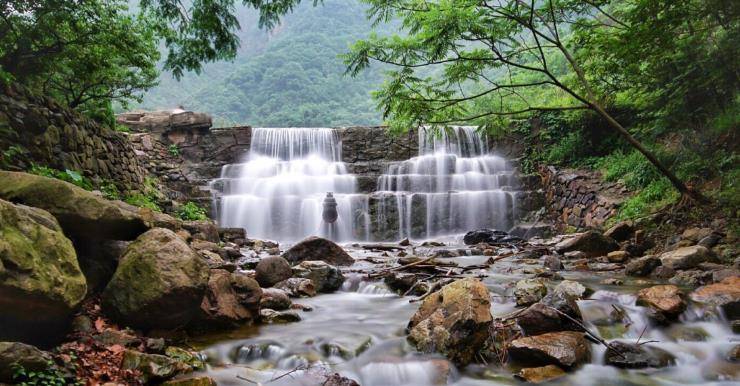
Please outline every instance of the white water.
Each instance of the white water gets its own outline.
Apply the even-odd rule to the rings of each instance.
[[[503,158],[490,154],[485,137],[478,135],[473,127],[454,127],[435,136],[423,129],[419,131],[419,156],[388,165],[386,173],[379,177],[377,191],[369,195],[357,193],[355,176],[347,173],[346,165],[342,162],[341,143],[337,131],[327,128],[253,128],[251,149],[243,163],[223,166],[221,178],[212,183],[212,188],[220,193],[216,204],[220,226],[245,228],[249,237],[292,242],[311,235],[319,235],[341,241],[398,240],[405,238],[422,239],[462,233],[473,229],[486,227],[509,229],[513,224],[514,192],[506,189],[513,183],[513,170]],[[335,194],[339,219],[331,226],[321,222],[322,203],[327,191]]]
[[[222,193],[218,205],[218,219],[221,226],[246,228],[249,237],[293,241],[312,235],[326,235],[327,229],[322,229],[321,222],[322,202],[327,192],[333,192],[338,204],[339,219],[335,225],[334,239],[347,240],[352,238],[350,220],[351,196],[356,190],[356,178],[346,172],[346,167],[341,161],[341,144],[334,129],[325,128],[254,128],[252,134],[252,139],[250,151],[244,163],[223,166],[220,180],[212,182]]]
[[[494,228],[507,230],[513,225],[514,203],[514,192],[505,190],[513,184],[513,169],[503,158],[490,154],[485,136],[478,135],[474,127],[452,127],[435,135],[423,129],[419,131],[419,156],[389,166],[387,173],[380,177],[378,184],[381,203],[379,216],[388,217],[391,210],[398,218],[394,223],[398,230],[398,239],[407,238],[421,239],[461,233],[480,228]]]

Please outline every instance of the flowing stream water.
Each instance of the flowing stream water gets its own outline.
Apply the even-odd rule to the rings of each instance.
[[[406,342],[404,328],[419,305],[388,290],[382,282],[362,281],[359,276],[350,276],[339,292],[294,301],[313,307],[313,311],[300,313],[303,320],[296,323],[245,327],[241,330],[201,338],[197,343],[212,366],[206,373],[222,385],[244,385],[256,382],[272,385],[320,385],[324,379],[317,374],[336,372],[356,380],[363,386],[428,385],[516,385],[522,383],[513,378],[514,367],[497,363],[471,365],[461,371],[438,355],[419,354]],[[597,344],[592,345],[592,361],[551,384],[556,385],[651,386],[656,385],[738,385],[729,379],[739,379],[740,365],[726,361],[724,357],[740,338],[731,331],[726,320],[716,313],[694,306],[683,313],[680,322],[667,327],[657,327],[649,323],[646,308],[635,305],[635,294],[639,289],[656,283],[625,278],[625,285],[617,286],[598,284],[606,276],[591,272],[563,272],[564,278],[579,281],[596,291],[588,300],[579,301],[586,326],[608,340],[639,341],[667,351],[676,357],[675,365],[660,369],[624,370],[602,364],[605,348]],[[506,315],[515,309],[511,285],[528,274],[526,266],[538,263],[505,259],[480,272],[488,276],[483,280],[492,295],[492,313],[494,317]],[[460,265],[481,264],[488,256],[466,256],[448,259]],[[614,323],[610,321],[614,305],[626,311],[631,323]],[[364,258],[373,253],[346,246],[347,250],[357,258]],[[367,263],[359,260],[352,268],[367,268]],[[307,366],[308,370],[292,371]]]
[[[516,184],[512,167],[505,160],[490,153],[486,140],[467,127],[456,127],[435,137],[422,130],[419,134],[419,155],[406,161],[390,163],[378,182],[376,191],[369,194],[358,193],[356,179],[343,163],[338,132],[330,128],[254,128],[251,149],[243,163],[224,166],[221,178],[211,183],[218,195],[216,204],[220,226],[245,228],[250,238],[278,240],[287,245],[309,235],[327,235],[328,229],[321,224],[322,203],[327,191],[335,195],[339,217],[330,236],[339,242],[443,238],[481,227],[507,229],[514,224]],[[320,385],[323,381],[322,372],[338,372],[358,381],[362,386],[427,385],[519,385],[511,374],[517,369],[497,363],[472,365],[459,370],[440,356],[419,354],[406,342],[404,328],[419,305],[388,290],[382,282],[362,281],[359,275],[348,277],[341,291],[295,301],[313,308],[311,312],[300,311],[302,322],[255,326],[201,338],[196,343],[210,364],[206,373],[223,385]],[[645,308],[634,305],[636,291],[655,283],[625,279],[625,286],[610,286],[598,283],[605,277],[593,272],[563,272],[563,277],[586,284],[597,291],[590,298],[579,302],[587,327],[607,339],[647,342],[676,356],[675,364],[662,369],[623,370],[603,365],[604,347],[594,344],[592,361],[551,384],[560,385],[738,385],[725,379],[740,378],[740,366],[724,360],[724,356],[739,340],[719,314],[692,305],[681,317],[681,322],[663,329],[649,324]],[[492,314],[499,317],[514,310],[511,284],[531,273],[528,268],[542,262],[506,259],[476,273],[485,275],[484,281],[492,295]],[[368,256],[393,262],[395,257],[366,251],[344,244],[349,253],[358,259],[353,270],[369,269]],[[626,310],[631,323],[613,323],[610,319],[615,305]],[[458,265],[481,264],[488,256],[451,257]],[[410,253],[425,255],[411,247]]]

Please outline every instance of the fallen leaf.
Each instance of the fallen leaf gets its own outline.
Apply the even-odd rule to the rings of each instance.
[[[95,323],[95,327],[98,332],[102,332],[105,326],[105,321],[101,318],[100,317],[96,319]]]

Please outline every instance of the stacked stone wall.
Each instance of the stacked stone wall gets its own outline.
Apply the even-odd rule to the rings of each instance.
[[[14,85],[0,86],[0,150],[8,150],[12,145],[22,150],[18,153],[4,158],[7,169],[26,170],[34,164],[46,166],[61,170],[67,169],[79,172],[83,175],[99,183],[109,181],[113,182],[123,191],[135,190],[143,183],[145,172],[140,166],[133,148],[126,135],[103,126],[59,104],[50,98],[32,94],[20,86]]]

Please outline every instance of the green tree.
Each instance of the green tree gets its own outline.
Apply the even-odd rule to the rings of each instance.
[[[626,2],[599,0],[549,0],[541,1],[499,0],[365,0],[371,6],[370,15],[377,23],[399,18],[406,32],[405,36],[373,37],[356,43],[346,58],[349,73],[354,75],[367,68],[372,61],[396,66],[380,90],[375,93],[379,106],[394,129],[401,130],[426,124],[439,128],[448,124],[478,121],[484,126],[494,125],[501,117],[518,116],[545,111],[591,110],[607,121],[610,127],[648,159],[682,194],[695,198],[702,198],[699,193],[689,188],[608,112],[609,95],[594,85],[593,75],[586,71],[585,63],[602,60],[588,47],[579,47],[570,30],[609,33],[620,31],[647,30],[658,36],[666,31],[631,25],[627,23],[651,23],[637,18],[621,20],[610,12],[612,2],[626,8]],[[640,12],[642,7],[649,7],[652,1],[635,2],[629,12]],[[437,78],[423,75],[430,68],[437,68],[441,76]]]
[[[0,71],[8,78],[66,103],[71,107],[96,115],[109,114],[111,101],[125,101],[139,98],[142,91],[156,84],[157,73],[156,64],[159,57],[156,37],[151,21],[131,14],[124,2],[116,0],[91,0],[87,1],[65,0],[11,0],[5,2],[0,11]]]

